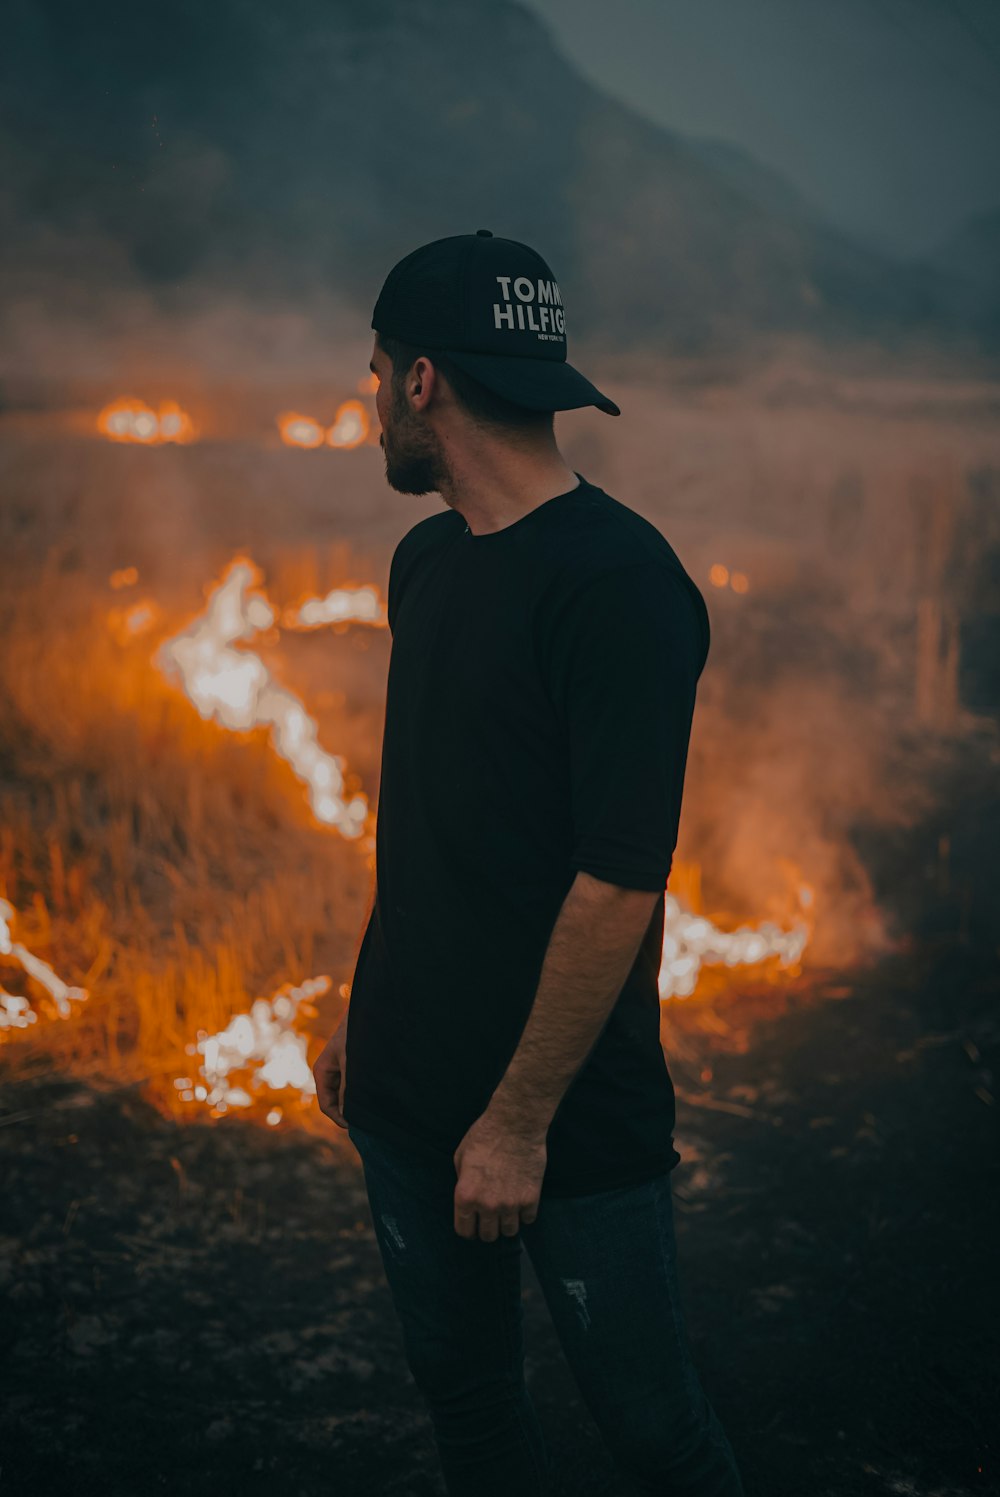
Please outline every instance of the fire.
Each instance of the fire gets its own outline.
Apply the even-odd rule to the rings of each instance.
[[[98,418],[98,429],[112,440],[148,444],[161,444],[167,442],[186,443],[194,440],[195,434],[190,416],[173,401],[161,402],[157,412],[140,401],[123,397],[104,408]]]
[[[270,1000],[258,999],[247,1013],[237,1014],[222,1032],[211,1035],[201,1032],[196,1042],[187,1046],[187,1054],[204,1056],[199,1069],[200,1081],[189,1077],[176,1078],[174,1085],[181,1101],[205,1103],[218,1116],[232,1107],[251,1107],[254,1095],[235,1080],[241,1073],[250,1073],[249,1084],[256,1082],[276,1091],[291,1087],[307,1098],[315,1094],[315,1083],[307,1058],[307,1037],[294,1029],[299,1013],[315,1017],[317,1011],[309,1000],[328,991],[332,983],[329,975],[306,980],[302,985],[285,984]],[[266,1120],[273,1126],[281,1119],[281,1109],[272,1109]]]
[[[358,622],[387,627],[387,612],[376,587],[368,584],[355,588],[335,588],[322,598],[309,598],[296,607],[286,610],[282,617],[283,627],[306,630],[342,622]]]
[[[757,928],[745,924],[730,932],[721,931],[707,919],[684,910],[676,899],[668,893],[665,897],[663,956],[658,981],[661,999],[690,996],[694,991],[702,965],[721,964],[728,967],[756,964],[771,956],[777,956],[783,965],[794,965],[798,960],[808,939],[808,927],[801,923],[786,932],[773,922],[762,922]],[[800,897],[803,903],[811,903],[811,890],[806,889]]]
[[[325,446],[347,449],[362,445],[369,435],[370,423],[367,411],[361,400],[351,399],[342,403],[337,409],[333,423],[327,428],[313,418],[297,412],[284,412],[276,419],[283,443],[287,445],[313,449]]]
[[[716,563],[711,566],[708,573],[708,580],[714,587],[723,588],[729,586],[735,593],[744,594],[749,591],[749,580],[745,573],[737,571],[731,571],[724,564]]]
[[[156,1034],[158,1049],[143,1068],[163,1080],[159,1099],[176,1112],[204,1106],[214,1118],[259,1107],[262,1120],[274,1127],[316,1095],[307,1053],[314,1000],[331,990],[331,978],[319,975],[279,987],[270,998],[255,999],[239,974],[215,983],[200,962],[201,950],[182,947],[169,982],[148,978],[134,934],[115,963],[98,951],[84,979],[106,1007],[115,1036],[124,994],[143,1017],[137,1032]],[[237,733],[268,728],[272,746],[300,778],[317,821],[351,839],[361,838],[368,816],[367,796],[347,794],[344,759],[320,747],[317,724],[303,702],[276,680],[264,659],[248,646],[258,634],[275,629],[280,613],[263,592],[261,572],[248,557],[238,555],[206,592],[204,609],[153,653],[152,664],[176,682],[201,716]],[[797,964],[808,938],[807,924],[796,917],[785,930],[771,920],[727,930],[693,911],[703,907],[699,896],[680,901],[667,893],[659,988],[661,1001],[691,998],[712,967],[727,969],[775,960],[786,968]],[[9,993],[0,985],[0,1039],[26,1034],[50,1011],[64,1018],[75,1012],[74,1002],[90,998],[84,1028],[97,1023],[98,997],[64,982],[53,969],[12,938],[13,905],[0,899],[0,972],[17,967],[26,979]],[[376,586],[350,583],[280,610],[281,628],[306,630],[351,623],[386,628],[385,600]],[[123,644],[161,626],[159,605],[133,591],[117,598],[108,620]],[[329,434],[316,422],[313,445],[350,445],[360,429],[344,403]],[[117,591],[136,586],[138,569],[126,566],[110,574],[108,585]],[[41,985],[49,999],[36,1012],[26,992],[28,980]],[[179,1031],[163,1019],[182,998],[185,1017]],[[811,890],[799,888],[800,915],[811,902]],[[56,1027],[74,1045],[79,1026]],[[134,658],[148,660],[152,645],[143,643]],[[722,569],[734,590],[741,574]],[[99,977],[106,966],[113,974],[106,987]],[[237,951],[245,925],[231,939]]]
[[[367,411],[359,400],[350,400],[343,403],[338,410],[326,438],[328,445],[343,448],[351,448],[362,444],[368,435],[369,423]]]
[[[13,941],[10,926],[15,914],[13,906],[0,897],[0,958],[7,957],[44,988],[54,1001],[60,1018],[70,1017],[73,1001],[84,1001],[89,995],[85,989],[70,986],[63,982],[49,965],[31,953],[23,944]],[[0,1030],[26,1028],[37,1021],[37,1015],[26,997],[9,993],[0,986]]]
[[[148,632],[158,620],[160,611],[157,605],[150,599],[142,599],[126,608],[111,610],[108,616],[108,626],[120,644],[127,644],[130,640]]]
[[[270,727],[272,744],[307,787],[311,806],[318,820],[337,828],[347,839],[360,837],[367,813],[367,799],[362,793],[344,801],[343,758],[325,752],[316,741],[318,725],[295,695],[275,682],[263,661],[251,651],[231,648],[236,641],[249,639],[275,622],[275,611],[262,593],[248,591],[261,581],[261,573],[248,559],[236,558],[210,596],[206,609],[183,632],[164,643],[156,653],[155,662],[167,676],[179,676],[184,690],[203,718],[213,718],[232,731],[248,731],[263,724]]]
[[[309,448],[316,448],[324,445],[325,435],[323,427],[311,418],[295,412],[286,412],[278,416],[278,425],[282,440],[288,445]]]
[[[709,582],[715,587],[724,588],[728,585],[735,593],[744,594],[749,591],[749,580],[745,573],[737,571],[731,571],[724,564],[716,563],[710,567],[708,575]]]

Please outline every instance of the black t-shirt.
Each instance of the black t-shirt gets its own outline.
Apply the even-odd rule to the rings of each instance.
[[[495,532],[475,535],[457,509],[435,514],[413,525],[396,547],[389,574],[388,609],[391,637],[376,834],[376,897],[358,957],[349,1006],[344,1116],[348,1122],[422,1156],[449,1160],[471,1124],[482,1114],[514,1053],[532,1006],[551,931],[578,869],[631,889],[665,890],[676,841],[696,685],[708,655],[709,623],[705,600],[665,538],[650,522],[577,474],[581,483]],[[661,897],[609,1018],[566,1092],[548,1130],[543,1195],[577,1195],[641,1181],[676,1165],[674,1091],[659,1038],[658,974],[662,959],[664,902]]]

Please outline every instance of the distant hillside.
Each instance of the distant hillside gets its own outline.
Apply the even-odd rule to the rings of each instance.
[[[947,280],[946,301],[960,320],[978,330],[984,342],[1000,348],[1000,207],[973,217],[953,236],[944,242],[930,258],[931,266]]]
[[[7,22],[0,62],[0,159],[4,169],[0,261],[8,296],[85,299],[89,289],[139,282],[170,307],[187,288],[247,295],[257,305],[307,302],[311,292],[327,287],[367,313],[392,262],[424,240],[483,227],[535,244],[554,266],[566,300],[569,333],[617,347],[698,348],[730,345],[762,331],[807,331],[822,337],[949,338],[956,313],[945,277],[933,266],[903,266],[858,246],[804,209],[796,194],[740,153],[690,141],[653,125],[580,79],[536,17],[508,0],[290,0],[277,7],[260,0],[180,0],[157,12],[112,0],[82,6],[66,0],[19,0]]]

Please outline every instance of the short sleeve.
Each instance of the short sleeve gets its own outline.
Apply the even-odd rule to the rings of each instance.
[[[646,561],[626,564],[584,584],[562,605],[553,626],[548,657],[552,699],[566,736],[573,831],[572,868],[627,888],[653,891],[665,889],[677,841],[683,784],[697,685],[709,649],[708,609],[692,581],[666,563]]]
[[[399,575],[401,568],[400,556],[402,548],[401,541],[395,548],[391,559],[387,587],[386,610],[388,626],[392,636],[395,632],[395,621],[398,603]]]
[[[428,550],[454,536],[456,530],[465,524],[457,511],[445,510],[426,517],[410,528],[397,543],[390,562],[386,602],[387,620],[390,632],[394,637],[397,617],[410,575]]]
[[[386,602],[387,620],[391,634],[395,634],[395,625],[409,561],[414,545],[413,537],[417,527],[413,527],[399,541],[394,549],[390,564]]]

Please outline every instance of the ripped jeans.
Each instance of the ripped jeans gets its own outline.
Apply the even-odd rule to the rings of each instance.
[[[352,1125],[347,1131],[361,1158],[373,1222],[412,1377],[428,1409],[449,1497],[533,1496],[550,1493],[550,1455],[525,1384],[521,1277],[522,1242],[528,1252],[561,1345],[584,1401],[619,1470],[642,1493],[675,1497],[743,1497],[743,1488],[730,1443],[699,1382],[689,1347],[679,1295],[670,1175],[582,1197],[541,1198],[535,1221],[493,1242],[459,1236],[452,1221],[456,1170],[419,1161]]]

